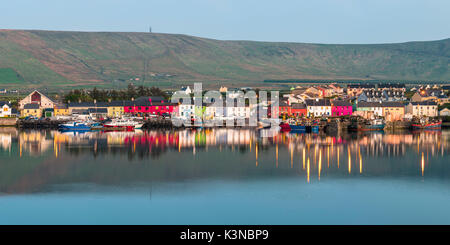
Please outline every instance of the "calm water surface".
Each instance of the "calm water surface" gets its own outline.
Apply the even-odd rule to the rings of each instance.
[[[0,128],[0,224],[450,224],[450,163],[449,159],[450,131],[432,132],[373,133],[328,135],[283,133],[272,137],[263,137],[267,133],[250,130],[218,129],[211,130],[111,132],[63,133],[56,131],[17,131],[13,128]]]

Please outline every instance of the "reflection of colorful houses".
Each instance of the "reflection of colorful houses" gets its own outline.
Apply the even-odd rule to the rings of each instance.
[[[11,149],[12,135],[10,134],[0,134],[0,145],[3,150],[9,150]]]
[[[30,132],[21,132],[19,135],[19,140],[18,138],[19,143],[20,155],[24,151],[28,152],[32,155],[39,155],[44,152],[48,150],[54,144],[53,139],[46,139],[46,134],[45,132],[37,131],[32,131]]]

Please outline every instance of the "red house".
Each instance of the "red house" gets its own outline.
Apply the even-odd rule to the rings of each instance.
[[[279,115],[281,116],[285,115],[286,116],[291,116],[291,107],[288,103],[284,101],[280,101],[279,106]]]
[[[296,117],[302,117],[307,115],[307,109],[305,104],[295,103],[291,105],[291,114]]]

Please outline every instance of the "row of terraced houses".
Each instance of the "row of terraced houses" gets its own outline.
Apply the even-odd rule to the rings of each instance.
[[[445,88],[419,88],[410,101],[406,99],[404,95],[406,89],[400,85],[377,88],[365,85],[355,85],[349,86],[345,89],[335,84],[293,88],[290,93],[284,95],[279,103],[278,112],[281,117],[330,117],[355,115],[370,118],[382,116],[391,121],[401,120],[413,116],[425,116],[434,117],[439,115],[438,105],[450,102],[444,92]],[[125,115],[151,116],[156,115],[176,116],[186,118],[205,117],[212,118],[220,114],[221,116],[245,118],[249,117],[251,109],[248,105],[240,105],[236,103],[231,107],[219,113],[212,104],[203,104],[201,108],[197,108],[193,105],[185,105],[171,102],[161,97],[142,97],[129,101],[91,102],[73,102],[65,104],[56,102],[46,95],[35,90],[19,102],[18,113],[14,110],[9,102],[0,102],[1,110],[0,117],[7,117],[16,115],[22,117],[33,116],[38,118],[43,117],[54,117],[78,115],[83,115],[101,119],[106,118],[121,117]],[[442,115],[449,112],[444,110]]]

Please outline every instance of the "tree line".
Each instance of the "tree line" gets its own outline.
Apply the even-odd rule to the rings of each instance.
[[[127,88],[123,90],[109,89],[104,89],[100,90],[95,87],[91,90],[78,89],[72,90],[64,96],[64,103],[73,102],[93,102],[94,100],[98,102],[105,102],[119,100],[130,100],[135,99],[142,96],[160,96],[166,99],[168,98],[168,94],[164,91],[159,88],[155,87],[148,87],[140,86],[136,87],[130,83]]]

